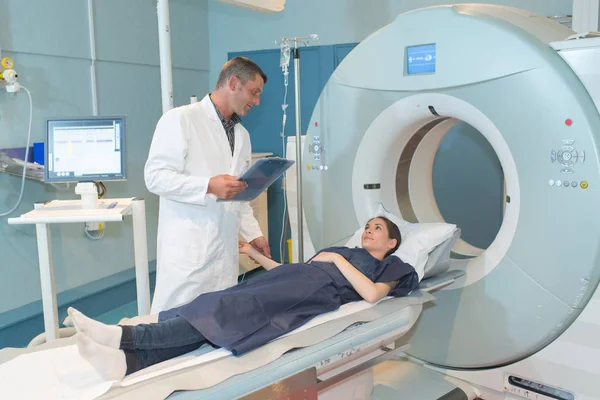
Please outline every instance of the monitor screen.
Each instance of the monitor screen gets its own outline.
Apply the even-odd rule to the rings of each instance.
[[[432,74],[436,72],[436,44],[427,44],[423,45],[411,46],[407,47],[406,55],[407,75],[424,74]]]
[[[125,125],[125,116],[112,117],[59,118],[46,120],[46,167],[45,178],[46,182],[76,182],[110,180],[124,180],[126,176],[125,171],[125,151],[124,147]]]

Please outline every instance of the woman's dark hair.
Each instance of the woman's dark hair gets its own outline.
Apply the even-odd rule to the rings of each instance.
[[[387,257],[393,254],[399,247],[402,241],[401,233],[397,225],[393,222],[387,218],[383,216],[378,216],[370,219],[368,223],[377,218],[382,219],[386,224],[388,232],[388,237],[391,239],[396,239],[397,243],[394,248],[390,249],[384,256]]]

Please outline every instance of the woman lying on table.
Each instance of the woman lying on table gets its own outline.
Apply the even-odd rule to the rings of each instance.
[[[77,330],[77,345],[80,352],[106,380],[121,380],[127,375],[152,365],[195,350],[205,343],[227,349],[237,356],[263,345],[297,328],[320,314],[333,311],[346,303],[363,300],[374,303],[386,296],[400,297],[406,295],[418,287],[418,277],[412,266],[392,255],[400,245],[401,237],[398,227],[385,217],[375,217],[367,223],[361,238],[362,248],[332,247],[320,251],[308,263],[280,264],[262,255],[248,244],[240,244],[240,252],[251,256],[268,271],[233,287],[215,292],[202,294],[188,304],[159,313],[155,323],[135,325],[106,325],[89,318],[71,307],[68,312]]]

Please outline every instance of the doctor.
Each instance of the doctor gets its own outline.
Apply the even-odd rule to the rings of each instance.
[[[151,313],[154,314],[189,302],[202,293],[225,289],[237,284],[238,268],[238,234],[265,256],[270,257],[269,247],[249,204],[245,202],[218,202],[234,197],[246,188],[246,183],[237,181],[236,177],[251,163],[251,145],[248,131],[240,124],[240,116],[245,116],[252,107],[260,104],[260,96],[267,78],[259,66],[245,57],[236,57],[225,64],[220,72],[215,90],[200,102],[175,108],[165,113],[157,123],[145,168],[145,182],[149,191],[160,196],[157,247],[157,277]]]

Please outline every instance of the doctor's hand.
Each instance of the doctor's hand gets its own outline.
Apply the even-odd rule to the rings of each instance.
[[[261,253],[267,257],[271,259],[271,255],[269,245],[267,241],[264,237],[265,236],[261,236],[251,241],[250,244]]]
[[[247,188],[247,183],[242,181],[238,181],[236,177],[229,175],[225,174],[211,177],[209,181],[207,193],[213,194],[219,198],[226,200],[232,198],[236,196],[240,193]]]

